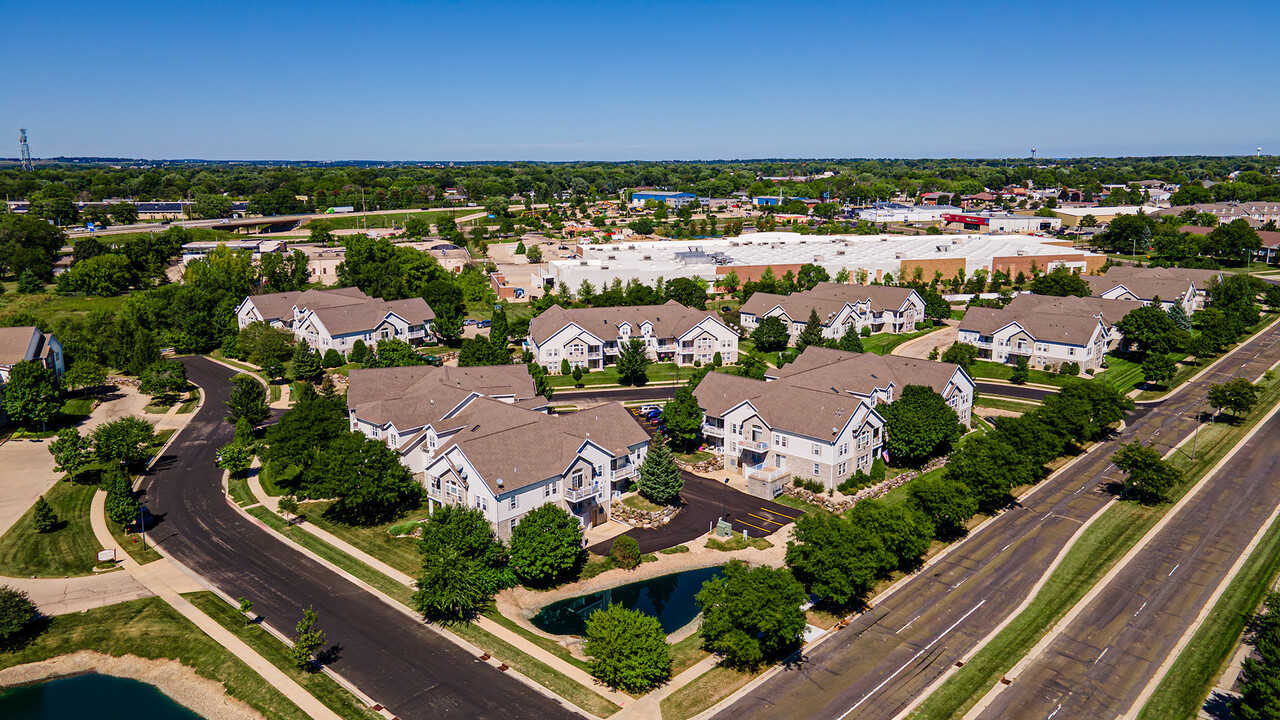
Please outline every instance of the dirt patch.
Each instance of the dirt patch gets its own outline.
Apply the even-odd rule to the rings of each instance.
[[[247,704],[228,695],[222,683],[199,676],[193,669],[173,660],[149,660],[130,655],[115,657],[92,651],[84,650],[38,662],[17,666],[0,671],[0,687],[8,687],[39,682],[55,678],[88,673],[95,673],[145,682],[156,687],[173,700],[208,720],[242,720],[246,718],[261,720],[263,716]]]

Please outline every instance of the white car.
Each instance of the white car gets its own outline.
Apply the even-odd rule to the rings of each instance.
[[[654,404],[647,404],[639,408],[639,412],[643,415],[651,412],[661,410],[661,406]]]

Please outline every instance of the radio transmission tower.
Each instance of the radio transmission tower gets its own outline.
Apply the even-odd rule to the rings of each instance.
[[[20,146],[21,166],[23,170],[32,170],[33,168],[28,140],[25,128],[20,128],[19,140]]]

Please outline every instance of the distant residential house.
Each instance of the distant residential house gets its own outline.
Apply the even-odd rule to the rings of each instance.
[[[533,381],[524,365],[463,368],[426,366],[352,371],[347,398],[351,429],[388,444],[426,490],[430,509],[450,503],[480,509],[502,539],[509,539],[514,528],[529,511],[546,503],[558,504],[588,528],[608,521],[610,501],[634,479],[647,450],[648,436],[626,409],[616,403],[565,415],[546,415],[547,400],[536,394]]]
[[[324,290],[310,290],[249,296],[236,309],[238,326],[243,328],[253,322],[263,322],[289,331],[321,352],[332,348],[345,355],[349,353],[358,339],[371,346],[380,340],[397,339],[416,346],[431,336],[431,325],[436,315],[422,298],[387,301],[367,296],[357,288],[336,288]]]
[[[764,381],[712,372],[700,382],[694,394],[705,413],[702,432],[709,446],[724,458],[725,468],[745,475],[752,494],[773,498],[791,477],[814,479],[832,489],[859,470],[866,472],[883,450],[885,419],[875,410],[878,405],[896,400],[905,385],[926,385],[939,393],[967,427],[971,421],[974,381],[957,365],[903,357],[853,353],[810,346],[794,362],[770,374]]]
[[[860,333],[864,327],[874,333],[894,333],[913,332],[916,323],[925,320],[925,304],[923,298],[912,288],[891,286],[846,284],[822,282],[810,290],[785,295],[754,293],[740,309],[740,321],[745,332],[750,333],[767,317],[777,316],[789,330],[793,343],[807,323],[811,311],[817,311],[824,338],[840,338],[851,328]]]
[[[980,358],[1003,363],[1015,363],[1019,357],[1025,357],[1032,368],[1055,368],[1065,362],[1076,362],[1082,370],[1102,370],[1107,352],[1114,347],[1120,337],[1113,325],[1133,310],[1143,306],[1141,302],[1125,299],[1038,296],[1028,294],[1018,296],[1009,305],[1000,309],[973,307],[967,311],[959,326],[958,341],[977,346]]]
[[[534,361],[555,373],[560,372],[561,359],[568,359],[570,366],[596,370],[615,364],[622,347],[634,339],[640,339],[650,360],[686,365],[711,363],[718,352],[725,364],[737,362],[738,334],[713,314],[686,307],[673,300],[661,305],[567,309],[554,305],[532,320],[525,346],[534,356]]]
[[[1158,211],[1156,215],[1181,215],[1190,208],[1197,214],[1207,213],[1215,216],[1218,220],[1218,224],[1226,224],[1237,219],[1244,219],[1253,227],[1259,227],[1269,221],[1280,222],[1280,201],[1272,200],[1268,201],[1244,202],[1226,202],[1206,203],[1172,207]]]
[[[1252,261],[1270,264],[1276,264],[1280,256],[1280,232],[1272,231],[1256,230],[1262,245],[1259,249],[1252,252]],[[1182,226],[1179,231],[1202,235],[1209,235],[1215,228],[1194,226]],[[55,275],[58,268],[55,264]]]
[[[0,399],[3,399],[4,387],[8,382],[10,373],[15,365],[29,361],[39,362],[51,370],[60,378],[65,373],[65,358],[62,344],[54,335],[42,333],[38,328],[31,326],[19,326],[17,327],[0,328]],[[0,405],[0,422],[6,420],[2,405]]]

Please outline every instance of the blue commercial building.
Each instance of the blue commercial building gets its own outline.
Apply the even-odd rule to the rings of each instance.
[[[666,191],[637,191],[632,193],[631,202],[632,206],[643,206],[646,201],[652,200],[662,202],[671,207],[678,208],[690,203],[698,202],[697,195],[693,193]]]

